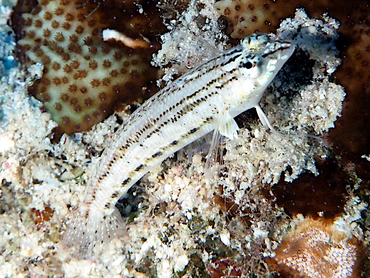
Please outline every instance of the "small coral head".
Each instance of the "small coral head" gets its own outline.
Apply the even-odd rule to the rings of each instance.
[[[22,53],[26,58],[25,65],[29,66],[38,62],[43,64],[44,70],[42,78],[36,81],[30,89],[30,93],[43,102],[45,108],[59,125],[59,133],[65,133],[69,134],[88,130],[95,124],[103,120],[124,104],[130,104],[134,102],[140,102],[149,97],[156,91],[155,81],[158,77],[156,69],[150,66],[152,50],[148,48],[148,51],[137,50],[126,46],[120,42],[108,41],[103,41],[102,30],[116,26],[119,20],[109,14],[117,11],[112,11],[112,7],[105,7],[103,3],[97,4],[92,1],[72,1],[42,1],[29,13],[22,13],[22,19],[23,25],[22,38],[18,43]],[[136,39],[134,30],[122,26],[127,26],[122,23],[119,31]],[[140,33],[145,26],[148,22],[141,24]],[[151,36],[150,32],[144,35]]]

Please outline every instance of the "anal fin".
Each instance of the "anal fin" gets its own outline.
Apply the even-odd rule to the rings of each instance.
[[[217,161],[218,156],[223,155],[219,148],[221,139],[222,136],[226,137],[231,140],[238,138],[238,132],[239,128],[235,120],[227,113],[222,113],[218,122],[217,126],[214,131],[210,148],[207,156],[206,165],[206,175],[212,176],[208,170],[211,168],[212,163]]]

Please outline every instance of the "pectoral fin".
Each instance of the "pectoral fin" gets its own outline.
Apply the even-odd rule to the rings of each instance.
[[[220,124],[218,128],[218,132],[222,135],[230,139],[231,140],[238,138],[238,133],[239,128],[237,124],[233,118],[228,114],[223,116],[225,117],[224,118]]]
[[[257,112],[258,116],[260,120],[264,126],[268,126],[274,134],[281,136],[281,134],[273,128],[268,119],[266,115],[263,111],[259,105],[258,104],[255,108]]]

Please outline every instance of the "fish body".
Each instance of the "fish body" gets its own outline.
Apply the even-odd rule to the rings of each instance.
[[[266,88],[294,51],[294,45],[288,41],[272,40],[266,35],[253,35],[243,39],[239,45],[215,57],[193,69],[167,86],[137,109],[117,131],[109,148],[104,151],[88,183],[89,189],[85,199],[69,222],[67,231],[64,237],[64,245],[73,246],[79,252],[87,254],[92,252],[95,246],[104,244],[104,242],[123,233],[123,221],[114,205],[128,191],[130,187],[149,171],[178,150],[214,130],[231,139],[237,136],[238,127],[233,118],[243,112],[251,108],[256,108],[262,122],[270,126],[266,117],[259,106],[259,102]]]

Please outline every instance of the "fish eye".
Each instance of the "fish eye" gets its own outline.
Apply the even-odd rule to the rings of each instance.
[[[249,61],[248,61],[244,63],[243,66],[244,68],[249,69],[253,67],[253,64]]]
[[[263,69],[262,67],[261,60],[257,57],[253,59],[249,59],[240,63],[240,70],[241,74],[249,78],[258,78],[263,73]]]

